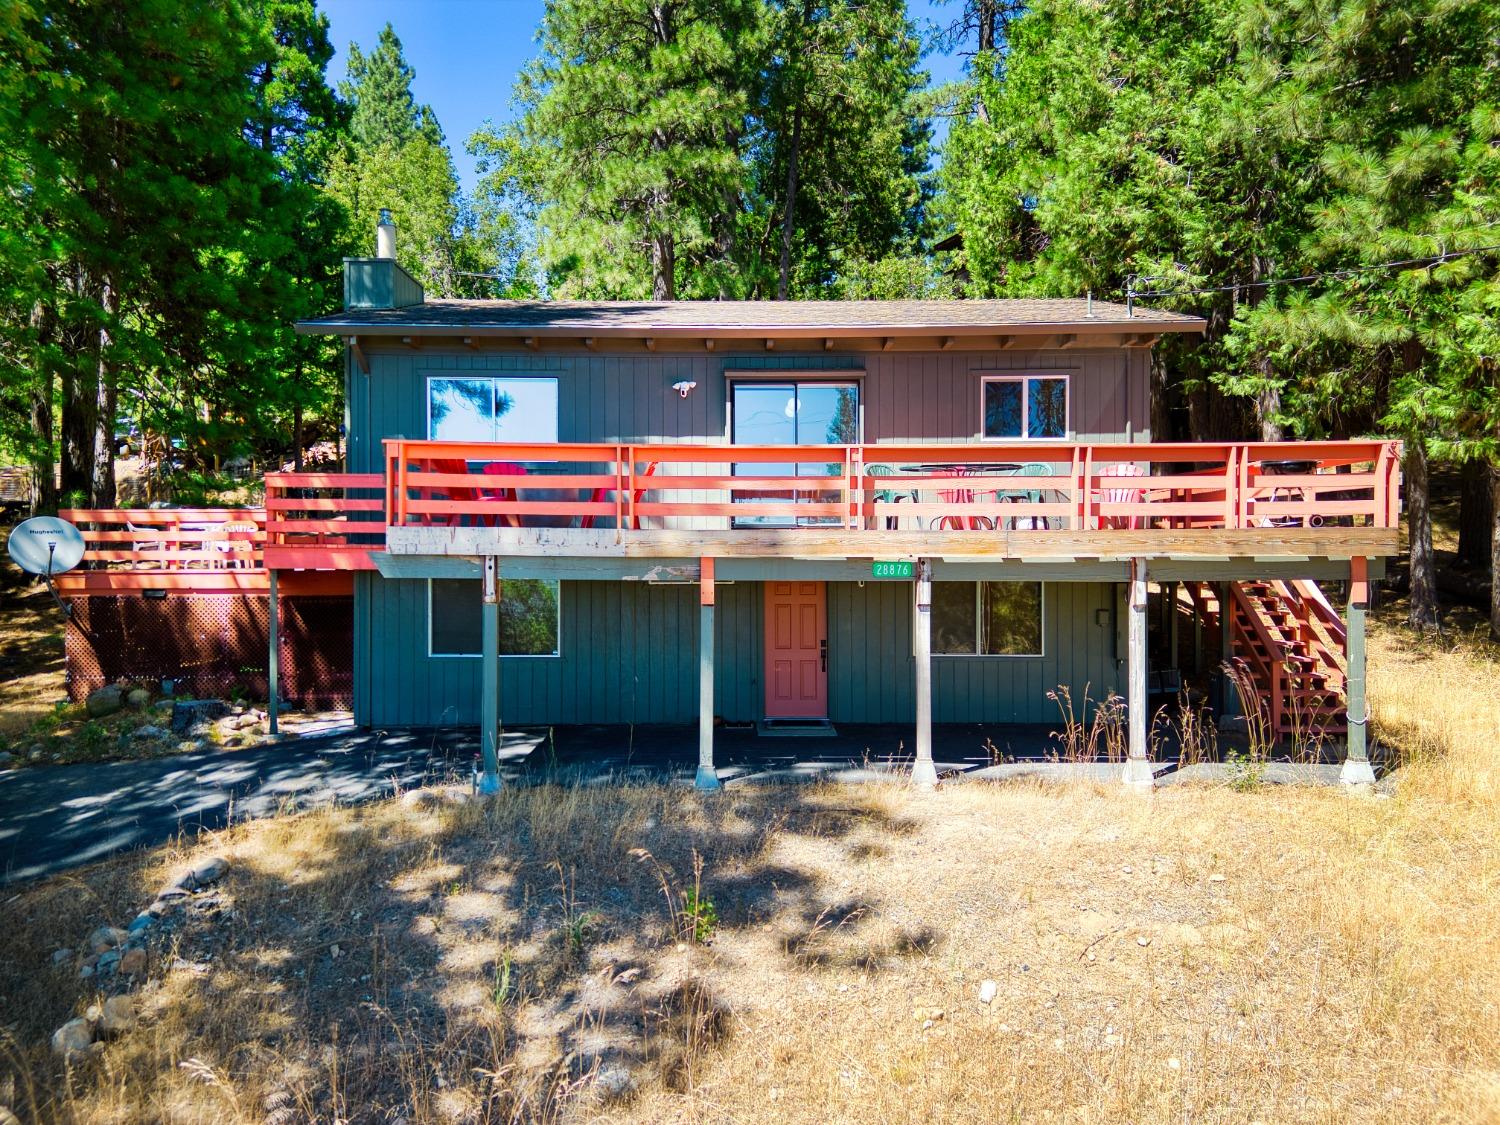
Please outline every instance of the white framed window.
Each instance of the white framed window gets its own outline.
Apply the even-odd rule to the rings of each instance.
[[[534,443],[558,441],[559,393],[557,378],[525,376],[471,376],[454,374],[427,376],[428,439],[471,442],[504,441]]]
[[[934,655],[969,656],[1038,657],[1044,655],[1045,610],[1042,583],[1005,581],[961,582],[938,581],[932,584],[932,651]]]
[[[500,603],[500,655],[506,657],[536,657],[551,658],[560,656],[561,597],[559,581],[541,579],[503,579]],[[428,584],[428,656],[474,658],[481,657],[482,583],[476,579],[429,579]]]
[[[1070,377],[1066,372],[982,376],[980,387],[981,437],[986,440],[1030,440],[1067,438],[1070,432]]]

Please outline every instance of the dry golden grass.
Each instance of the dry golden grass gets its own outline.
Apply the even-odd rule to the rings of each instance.
[[[191,846],[125,857],[8,897],[0,937],[0,1013],[12,1037],[21,1116],[70,1121],[544,1121],[679,1122],[1302,1121],[1500,1121],[1500,861],[1494,757],[1500,736],[1490,653],[1412,648],[1381,632],[1372,643],[1372,700],[1379,729],[1405,759],[1393,798],[1301,789],[1164,788],[1148,801],[1092,786],[960,785],[926,796],[899,785],[735,790],[706,798],[681,787],[509,791],[492,804],[413,811],[394,803],[263,820]],[[233,856],[221,917],[184,926],[144,992],[142,1026],[66,1076],[45,1047],[52,1029],[95,997],[88,982],[50,968],[50,954],[102,921],[125,922],[178,862],[213,848]],[[697,856],[719,922],[711,943],[693,943],[681,914]],[[212,965],[208,972],[166,968],[173,953]],[[1000,986],[991,1006],[976,999],[985,978]],[[606,1097],[603,1086],[628,1074],[631,1089]]]

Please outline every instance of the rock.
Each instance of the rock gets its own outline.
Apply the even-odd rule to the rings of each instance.
[[[131,922],[127,928],[127,940],[143,933],[155,923],[155,917],[150,913],[149,909],[140,913]]]
[[[993,1002],[997,994],[998,989],[998,985],[996,981],[992,979],[986,979],[981,983],[979,991],[979,1002],[987,1005]]]
[[[120,950],[112,949],[100,954],[96,966],[96,970],[101,973],[113,972],[116,966],[123,956]]]
[[[51,1041],[53,1051],[67,1061],[74,1061],[86,1055],[94,1042],[95,1032],[93,1023],[85,1017],[77,1017],[67,1021],[54,1032]]]
[[[1220,873],[1214,873],[1209,876],[1207,881],[1210,883],[1221,883],[1226,881],[1226,876]]]
[[[1171,1070],[1179,1070],[1181,1066],[1180,1058],[1174,1057],[1169,1057],[1166,1062],[1167,1067]]]
[[[8,766],[14,756],[8,751],[0,751],[0,768]]]
[[[133,731],[130,736],[132,739],[140,741],[159,739],[168,737],[169,732],[162,728],[151,724],[145,724]]]
[[[121,687],[117,685],[109,685],[90,692],[85,701],[85,708],[88,715],[93,718],[101,718],[118,712],[123,707],[124,697]]]
[[[129,995],[118,995],[110,997],[104,1001],[98,1023],[99,1034],[106,1036],[117,1036],[130,1030],[135,1026],[136,1018],[134,1001]]]
[[[148,690],[138,687],[131,690],[126,696],[126,701],[133,709],[145,709],[152,699]]]
[[[144,975],[147,967],[147,956],[145,950],[140,948],[134,948],[126,951],[119,963],[119,972],[126,975],[134,976]]]
[[[339,958],[342,952],[340,945],[336,943],[331,945],[330,952],[331,958],[335,959]]]
[[[259,721],[255,713],[248,712],[235,718],[234,723],[236,730],[244,730],[255,727]]]
[[[127,935],[125,931],[117,927],[107,926],[100,926],[89,935],[87,943],[93,952],[101,954],[122,944],[125,940]]]
[[[73,949],[64,947],[54,951],[51,957],[51,963],[55,966],[61,965],[70,960],[73,956]]]
[[[179,700],[174,702],[170,724],[172,732],[180,736],[204,733],[200,729],[228,714],[228,708],[223,700]]]
[[[28,755],[28,760],[33,763],[41,761],[44,755],[44,750],[40,745],[35,745],[30,748]]]
[[[610,1065],[602,1068],[598,1073],[595,1079],[595,1083],[602,1093],[609,1097],[618,1097],[628,1092],[634,1084],[630,1074],[624,1067],[616,1065]]]
[[[1142,934],[1137,936],[1136,940],[1137,946],[1145,947],[1150,945],[1151,939],[1148,935]]]
[[[406,791],[401,795],[400,802],[402,807],[414,810],[424,810],[436,807],[442,803],[442,797],[437,791],[425,788],[419,788]]]
[[[212,856],[197,864],[191,871],[191,875],[197,886],[205,886],[217,881],[229,870],[229,861],[221,856]]]

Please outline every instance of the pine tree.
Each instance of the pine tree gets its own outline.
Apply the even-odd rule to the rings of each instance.
[[[783,0],[770,6],[768,41],[751,144],[753,195],[765,203],[764,236],[768,244],[756,259],[776,262],[775,297],[824,293],[844,270],[914,245],[927,199],[930,126],[914,112],[914,100],[927,78],[918,68],[919,42],[901,0],[871,0],[867,2]]]
[[[522,268],[513,222],[508,213],[489,207],[477,208],[463,197],[452,157],[435,114],[428,105],[418,104],[411,89],[415,75],[390,24],[385,25],[375,50],[366,56],[352,43],[349,54],[349,78],[339,88],[352,107],[351,142],[336,153],[328,165],[329,189],[347,210],[355,233],[355,245],[369,253],[379,212],[389,208],[398,225],[397,258],[434,297],[487,296],[507,286],[509,274]],[[473,275],[495,275],[489,282]]]
[[[495,165],[494,181],[522,199],[536,222],[556,292],[572,296],[655,297],[718,296],[726,289],[724,257],[733,240],[725,225],[735,223],[744,176],[739,153],[749,107],[750,66],[757,58],[762,10],[757,0],[550,0],[541,26],[541,53],[522,72],[515,95],[523,113],[514,127],[484,130],[470,143]]]

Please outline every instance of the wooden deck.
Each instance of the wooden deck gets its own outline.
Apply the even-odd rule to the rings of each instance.
[[[758,446],[462,443],[388,440],[386,479],[387,549],[393,554],[643,557],[715,557],[1061,559],[1277,557],[1374,558],[1398,553],[1399,447],[1387,442],[1087,445],[1045,442],[946,445]]]
[[[139,591],[248,593],[266,591],[272,570],[300,587],[348,589],[353,571],[375,569],[378,554],[593,558],[882,559],[1018,560],[1060,563],[1086,560],[1379,559],[1399,552],[1399,445],[1380,441],[1214,444],[1079,444],[1051,442],[914,445],[778,446],[462,443],[387,440],[385,473],[268,473],[264,508],[71,510],[61,513],[83,529],[88,548],[82,568],[57,580],[62,594],[83,595]]]

